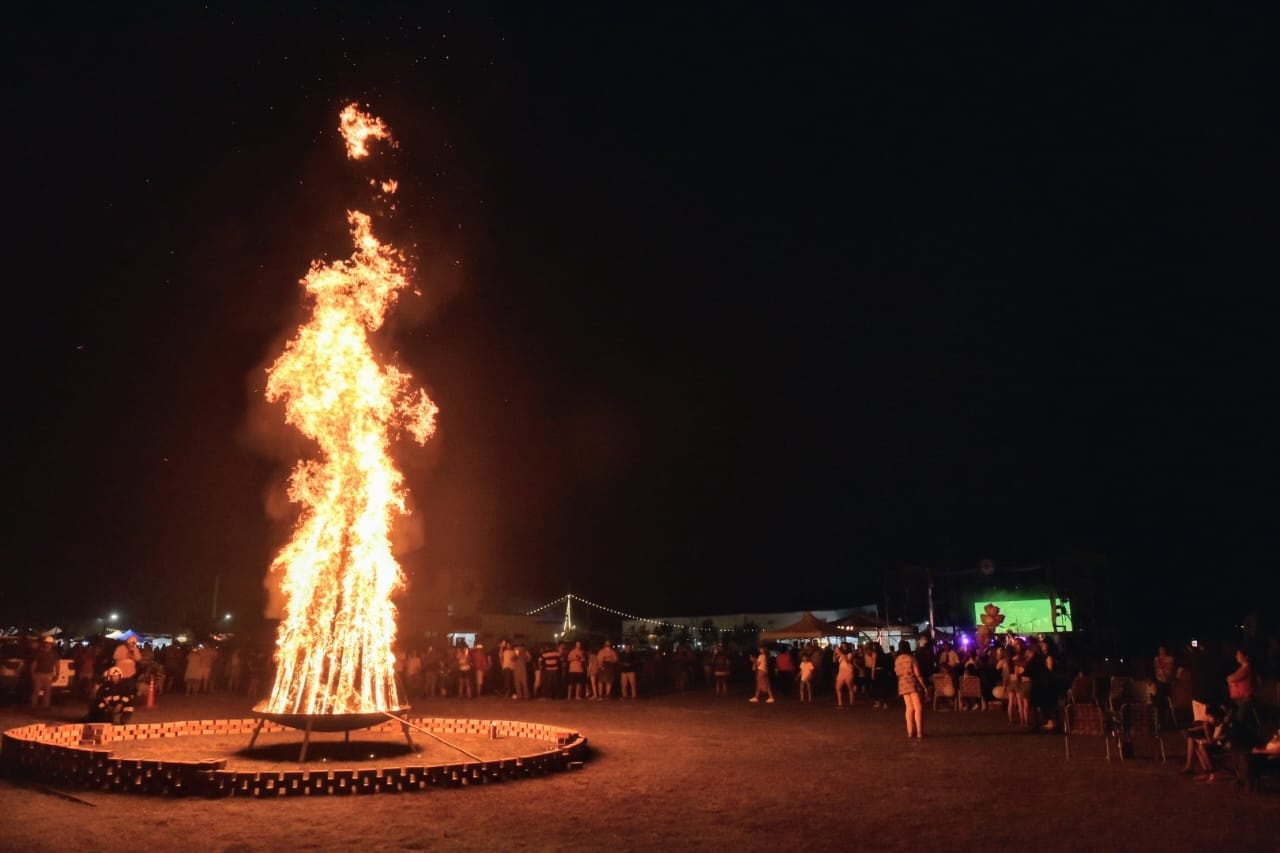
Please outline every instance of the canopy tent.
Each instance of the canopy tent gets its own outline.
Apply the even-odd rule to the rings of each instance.
[[[875,616],[860,612],[853,612],[832,623],[831,627],[835,628],[841,635],[856,635],[883,630],[887,627],[884,621]]]
[[[920,630],[915,625],[890,625],[873,615],[854,611],[837,620],[825,621],[816,617],[810,612],[805,612],[797,622],[780,628],[761,632],[760,637],[761,642],[786,640],[829,639],[837,638],[844,640],[855,638],[860,642],[868,641],[882,644],[887,643],[891,651],[903,639],[914,641]]]
[[[852,613],[830,625],[842,636],[850,636],[858,638],[859,643],[868,642],[886,646],[891,653],[903,639],[915,644],[922,630],[919,626],[912,624],[890,624],[876,616],[865,613]]]
[[[816,617],[810,612],[805,612],[798,621],[790,625],[780,628],[761,632],[759,639],[763,642],[775,640],[804,639],[815,639],[845,636],[846,632]]]
[[[108,631],[103,636],[107,639],[122,642],[135,637],[140,644],[148,644],[157,649],[166,647],[180,641],[185,644],[189,642],[193,644],[203,642],[198,638],[179,635],[177,639],[173,634],[155,634],[139,632],[134,629]],[[211,633],[204,642],[211,640],[219,643],[229,641],[237,635],[231,633]]]

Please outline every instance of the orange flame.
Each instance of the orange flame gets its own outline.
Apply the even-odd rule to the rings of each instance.
[[[324,264],[314,261],[302,284],[313,304],[312,314],[268,371],[267,400],[284,402],[286,421],[318,444],[320,458],[299,461],[290,478],[289,497],[303,508],[291,540],[275,558],[271,571],[283,573],[284,617],[279,628],[276,677],[268,708],[271,712],[313,714],[363,713],[401,708],[404,702],[394,676],[395,610],[390,598],[404,580],[388,539],[393,516],[407,513],[403,478],[389,457],[389,442],[401,429],[423,444],[434,431],[437,408],[423,390],[410,390],[410,375],[378,362],[367,335],[381,327],[386,313],[408,282],[402,253],[374,237],[370,216],[358,211],[347,212],[356,251],[347,259]],[[350,158],[365,157],[367,138],[390,139],[382,120],[361,113],[353,103],[343,111],[341,128]]]
[[[389,130],[382,120],[362,112],[355,103],[349,105],[341,112],[339,129],[344,138],[349,159],[360,159],[366,157],[369,153],[366,144],[367,139],[381,139],[394,146]]]

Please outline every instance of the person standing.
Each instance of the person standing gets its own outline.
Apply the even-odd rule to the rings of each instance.
[[[490,665],[489,656],[482,643],[477,642],[471,652],[471,661],[475,683],[474,688],[474,696],[483,696],[487,673]]]
[[[639,663],[633,645],[628,642],[619,656],[620,686],[620,694],[623,699],[630,698],[634,700],[637,696],[637,672]]]
[[[682,643],[676,647],[671,656],[675,666],[676,689],[680,692],[684,692],[688,689],[693,670],[694,660],[692,651],[687,645]]]
[[[226,667],[227,679],[227,689],[231,692],[236,693],[241,692],[243,669],[243,656],[239,646],[234,646],[230,652]]]
[[[34,653],[32,661],[32,676],[33,682],[30,703],[32,709],[50,710],[52,702],[52,685],[57,673],[60,657],[54,643],[53,637],[46,635],[42,639]]]
[[[475,699],[474,689],[475,683],[472,676],[472,662],[470,650],[464,642],[460,642],[455,651],[454,659],[457,676],[457,697]]]
[[[114,665],[119,668],[122,674],[118,687],[121,692],[131,695],[136,694],[136,689],[138,670],[138,665],[141,659],[141,651],[139,650],[136,636],[130,636],[126,641],[117,645],[113,653]]]
[[[797,677],[796,661],[790,645],[785,644],[779,652],[775,660],[775,671],[780,692],[785,696],[790,695],[791,686]]]
[[[1256,680],[1249,654],[1244,648],[1238,648],[1234,654],[1236,668],[1225,678],[1228,688],[1228,697],[1237,707],[1237,720],[1241,716],[1240,711],[1251,705],[1256,689]]]
[[[880,648],[874,643],[868,641],[861,647],[855,647],[851,649],[856,670],[855,675],[855,685],[859,684],[861,678],[861,686],[855,690],[855,695],[861,693],[864,699],[870,696],[873,708],[879,704],[876,699],[877,676],[884,673],[877,673],[877,665],[883,668],[883,662],[877,663],[880,659],[874,652]]]
[[[517,643],[514,650],[513,667],[513,676],[514,686],[513,699],[528,700],[530,696],[528,676],[529,672],[530,656],[523,644]]]
[[[417,698],[423,691],[422,667],[422,658],[416,647],[409,649],[406,656],[405,667],[406,688],[410,700]]]
[[[926,685],[936,670],[936,656],[932,638],[922,635],[919,639],[914,654],[916,658],[918,667],[924,678]]]
[[[588,650],[587,655],[586,680],[586,694],[589,699],[601,699],[601,691],[599,681],[599,650],[594,651]]]
[[[887,670],[890,665],[890,655],[877,639],[875,643],[867,643],[867,651],[863,655],[864,664],[867,668],[867,676],[870,680],[870,692],[872,692],[872,708],[887,708],[893,693],[893,685]]]
[[[767,695],[766,704],[775,702],[770,676],[770,657],[766,647],[761,646],[755,659],[753,666],[755,677],[755,689],[749,702],[755,703],[759,701],[759,697],[762,693]]]
[[[197,692],[199,688],[199,680],[200,658],[203,652],[201,647],[197,645],[187,649],[182,659],[183,666],[182,673],[182,680],[185,695],[190,696]]]
[[[165,685],[166,689],[173,690],[180,688],[185,688],[186,651],[180,643],[171,643],[162,649],[160,657],[166,674]],[[97,677],[101,675],[105,668],[99,667],[96,672]]]
[[[1032,703],[1040,730],[1048,732],[1056,731],[1057,696],[1055,668],[1057,664],[1055,646],[1050,638],[1042,635],[1036,643],[1029,672],[1032,679]]]
[[[943,639],[941,643],[941,647],[936,659],[937,671],[946,674],[953,687],[957,685],[961,661],[959,654],[950,641]]]
[[[211,693],[214,688],[214,673],[217,672],[222,655],[218,648],[213,645],[205,646],[205,655],[202,660],[201,683],[201,693]]]
[[[711,664],[715,687],[715,696],[726,696],[728,692],[727,684],[731,673],[731,659],[724,644],[718,644],[712,656]]]
[[[516,698],[515,683],[515,663],[517,655],[516,648],[505,639],[500,641],[499,653],[503,684],[503,695],[512,698]]]
[[[835,692],[838,708],[844,708],[844,698],[847,693],[849,707],[853,706],[855,694],[855,659],[853,650],[846,643],[836,648],[833,655],[837,668],[837,674],[835,684]]]
[[[396,645],[392,650],[393,665],[392,663],[393,676],[397,692],[404,696],[408,697],[407,660],[407,656],[402,646]]]
[[[587,657],[581,641],[575,641],[573,648],[567,652],[568,686],[567,694],[569,699],[583,700],[586,682]]]
[[[895,659],[894,668],[898,683],[898,693],[903,698],[905,710],[904,714],[908,739],[914,737],[920,740],[923,736],[922,720],[923,714],[923,698],[922,694],[923,680],[919,665],[906,639],[899,642],[898,654]]]
[[[1258,682],[1248,651],[1239,647],[1235,652],[1236,669],[1226,676],[1225,680],[1233,710],[1232,717],[1234,721],[1229,739],[1234,762],[1237,781],[1252,791],[1256,788],[1255,768],[1250,755],[1251,751],[1265,742],[1265,737],[1260,730],[1260,718],[1254,703]]]
[[[440,653],[433,645],[429,645],[422,659],[423,683],[423,698],[434,699],[439,698],[439,682],[441,670],[442,658]]]
[[[1032,678],[1032,666],[1033,658],[1032,649],[1024,646],[1021,640],[1015,639],[1012,643],[1012,673],[1013,697],[1017,704],[1016,715],[1020,718],[1023,728],[1029,728],[1032,724],[1031,692],[1033,683]]]
[[[76,649],[74,655],[77,683],[77,697],[83,699],[90,699],[94,696],[96,676],[96,664],[97,654],[93,645],[83,644]]]
[[[799,700],[803,703],[812,703],[812,678],[815,667],[810,656],[806,651],[802,656],[799,666]]]
[[[619,654],[612,646],[611,642],[605,639],[597,657],[597,662],[599,670],[597,676],[597,699],[607,699],[611,698],[614,679],[617,671],[619,660]]]
[[[560,652],[556,646],[547,646],[538,658],[541,687],[540,695],[544,698],[560,698],[564,695],[561,686],[561,674],[563,661]]]

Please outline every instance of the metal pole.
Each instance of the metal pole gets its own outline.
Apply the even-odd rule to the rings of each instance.
[[[885,608],[884,610],[883,625],[887,628],[891,621],[888,585],[887,578],[887,571],[882,576],[882,582]]]
[[[934,598],[933,594],[934,584],[932,572],[930,571],[928,575],[928,603],[929,633],[931,642],[936,639],[936,628],[934,602]]]
[[[460,752],[477,761],[483,761],[483,759],[425,729],[411,723],[407,720],[385,711],[381,711],[383,715],[395,721],[400,722],[408,738],[407,730],[412,729],[428,736],[447,746]]]

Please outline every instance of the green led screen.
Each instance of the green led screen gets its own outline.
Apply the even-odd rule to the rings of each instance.
[[[989,603],[997,605],[1005,618],[1002,624],[996,629],[998,634],[1013,632],[1024,636],[1054,632],[1052,613],[1052,602],[1048,599],[1033,599],[1031,600],[997,600],[976,602],[974,606],[975,625],[980,625],[985,606]],[[1058,631],[1069,632],[1073,630],[1069,608],[1065,608],[1066,612],[1058,617]]]

